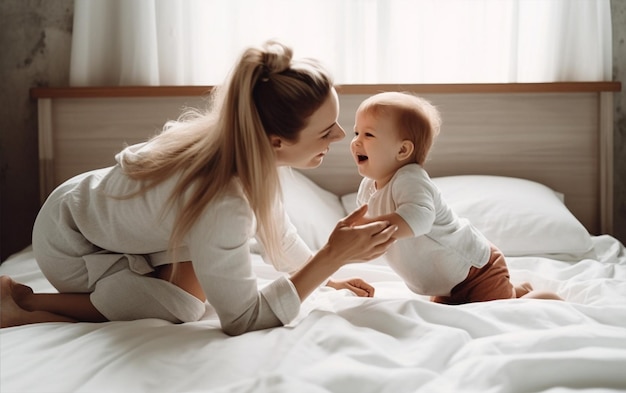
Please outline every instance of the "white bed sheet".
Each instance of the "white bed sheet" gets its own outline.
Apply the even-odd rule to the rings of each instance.
[[[345,392],[605,392],[626,391],[626,258],[624,246],[610,236],[592,237],[597,258],[571,262],[535,257],[508,257],[513,281],[530,280],[537,288],[557,291],[567,302],[547,300],[510,300],[452,306],[430,303],[423,297],[411,293],[383,261],[346,266],[335,277],[361,276],[376,285],[376,296],[372,299],[355,297],[350,292],[319,288],[303,305],[300,316],[289,326],[248,333],[237,337],[230,337],[221,332],[217,318],[209,307],[203,321],[178,325],[155,319],[122,322],[65,324],[51,323],[2,329],[0,333],[0,392],[17,392]],[[28,248],[0,265],[0,274],[7,274],[39,291],[52,291],[37,267],[31,252]],[[253,254],[255,268],[262,285],[278,274]]]

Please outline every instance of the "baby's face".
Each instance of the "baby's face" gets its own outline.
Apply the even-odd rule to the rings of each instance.
[[[351,152],[356,163],[360,174],[365,177],[375,180],[377,189],[381,189],[390,181],[397,169],[405,164],[397,158],[402,146],[402,140],[398,134],[395,124],[389,116],[375,116],[371,114],[358,111],[355,119],[354,136],[351,142]]]

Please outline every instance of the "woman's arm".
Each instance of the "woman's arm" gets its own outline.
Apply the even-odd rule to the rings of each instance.
[[[359,209],[339,222],[331,234],[328,243],[289,279],[282,276],[260,289],[250,261],[249,238],[252,234],[252,215],[244,198],[236,196],[232,198],[224,198],[202,217],[203,222],[188,234],[188,243],[194,270],[208,301],[216,310],[224,332],[235,335],[288,323],[298,314],[300,303],[333,273],[346,263],[372,259],[384,253],[393,240],[391,236],[395,228],[384,222],[377,222],[365,225],[353,225],[365,213],[366,208]]]
[[[342,266],[349,263],[366,261],[382,255],[395,240],[393,236],[399,227],[384,221],[371,222],[363,225],[358,224],[367,211],[367,205],[364,205],[339,222],[331,234],[329,240],[309,261],[304,267],[292,275],[291,279],[301,300],[303,300],[315,290],[322,283]]]

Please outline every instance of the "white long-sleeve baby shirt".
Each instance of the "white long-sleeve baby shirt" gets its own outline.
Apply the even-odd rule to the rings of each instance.
[[[395,212],[407,222],[413,232],[413,237],[398,240],[387,252],[387,259],[390,265],[403,279],[411,290],[422,295],[449,295],[452,288],[465,279],[471,266],[482,267],[487,263],[490,253],[490,244],[486,238],[464,218],[459,218],[444,201],[439,190],[422,167],[417,164],[409,164],[400,168],[382,189],[377,189],[374,181],[365,177],[361,182],[357,196],[358,205],[368,204],[368,217],[374,217]]]

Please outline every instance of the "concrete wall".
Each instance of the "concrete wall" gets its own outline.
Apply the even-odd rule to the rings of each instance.
[[[619,0],[611,0],[612,21],[613,33],[613,80],[621,81],[622,85],[622,89],[620,93],[615,93],[614,144],[614,165],[615,169],[614,178],[614,236],[626,244],[626,2]]]
[[[69,82],[69,70],[74,0],[0,0],[0,47],[3,53],[0,58],[1,99],[0,104],[0,261],[30,244],[32,227],[39,205],[37,126],[37,103],[29,97],[29,88],[36,86],[67,86]]]
[[[29,88],[36,86],[67,86],[69,78],[69,64],[74,0],[1,0],[0,5],[0,46],[3,52],[0,58],[0,79],[2,90],[0,105],[0,261],[30,244],[32,225],[39,207],[37,135],[37,115],[36,102],[29,98]],[[622,242],[626,242],[626,92],[626,1],[612,0],[614,70],[612,79],[621,81],[624,86],[621,92],[615,95],[615,234]]]

